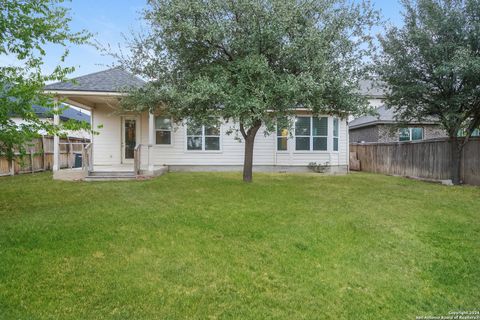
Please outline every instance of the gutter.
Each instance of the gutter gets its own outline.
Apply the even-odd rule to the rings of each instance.
[[[65,90],[44,90],[44,93],[62,96],[114,96],[119,97],[127,95],[127,93],[121,92],[96,91],[85,91]]]
[[[383,124],[400,124],[400,123],[396,121],[391,121],[381,120],[379,121],[373,121],[357,125],[349,125],[349,130],[358,129],[366,127],[378,125]],[[439,125],[439,122],[433,122],[424,121],[420,122],[409,122],[408,125]]]

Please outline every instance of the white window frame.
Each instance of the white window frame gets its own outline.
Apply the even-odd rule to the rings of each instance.
[[[422,127],[410,127],[406,128],[401,128],[400,130],[404,129],[408,129],[409,135],[409,139],[407,140],[400,140],[400,133],[399,131],[398,140],[399,142],[414,141],[420,141],[424,140],[424,128]],[[413,134],[413,129],[421,129],[422,131],[422,138],[417,140],[412,140]]]
[[[154,145],[157,147],[169,147],[173,145],[173,121],[171,117],[157,116],[155,116],[154,119],[154,137],[155,141]],[[158,131],[169,131],[170,133],[170,143],[168,144],[157,144],[156,136],[156,132]],[[170,119],[170,130],[161,129],[157,129],[156,126],[156,121],[157,117],[168,118]]]
[[[289,151],[289,140],[291,140],[290,133],[290,131],[287,127],[288,132],[287,137],[279,136],[278,133],[278,122],[276,123],[275,134],[275,151],[278,153],[288,153]],[[278,150],[278,139],[281,138],[286,138],[287,140],[287,146],[286,150]]]
[[[333,117],[332,124],[332,152],[339,152],[339,144],[340,126],[340,119],[337,117]],[[335,135],[335,120],[337,123],[337,135]],[[335,150],[335,139],[337,139],[337,150]]]
[[[200,153],[219,153],[223,152],[223,143],[222,126],[220,123],[218,126],[219,132],[218,136],[216,135],[205,135],[205,125],[202,125],[201,139],[202,141],[202,150],[192,150],[188,149],[188,138],[191,137],[200,137],[200,135],[188,135],[188,126],[186,123],[185,128],[185,151],[187,152]],[[218,137],[219,139],[219,150],[205,150],[205,138],[209,138],[207,137]]]
[[[477,128],[473,130],[471,137],[480,137],[480,128]],[[458,136],[461,137],[465,137],[466,135],[466,130],[464,129],[459,129],[457,133]]]
[[[310,120],[310,134],[309,136],[301,135],[297,135],[296,132],[296,126],[294,122],[294,129],[293,127],[294,135],[293,139],[294,141],[294,152],[297,153],[326,153],[330,152],[329,147],[328,139],[329,139],[328,125],[329,121],[328,120],[329,117],[322,116],[318,117],[319,119],[323,118],[327,118],[327,135],[313,135],[313,116],[296,116],[296,118],[309,118]],[[327,146],[326,150],[313,150],[313,139],[316,138],[326,138],[327,140]],[[299,137],[304,137],[304,138],[308,137],[309,139],[309,150],[297,150],[296,147],[296,138]]]

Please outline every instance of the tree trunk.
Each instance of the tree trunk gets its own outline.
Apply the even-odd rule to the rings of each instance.
[[[261,125],[261,121],[257,121],[246,133],[244,129],[243,124],[240,125],[240,129],[243,136],[245,140],[245,152],[244,156],[243,177],[243,182],[252,182],[253,170],[253,157],[254,143],[256,135]]]
[[[457,138],[456,137],[450,138],[451,154],[451,175],[452,183],[456,185],[461,183],[461,163],[463,144],[460,144]]]

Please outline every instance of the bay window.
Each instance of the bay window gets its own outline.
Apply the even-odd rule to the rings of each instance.
[[[288,127],[288,122],[286,118],[282,118],[277,121],[277,151],[284,151],[288,150],[288,130],[287,125]]]
[[[333,151],[338,151],[339,131],[339,120],[338,118],[334,118],[333,121]]]
[[[295,121],[295,151],[327,151],[328,127],[328,117],[322,117],[321,118],[315,117],[307,117],[303,116],[301,117],[297,117]]]

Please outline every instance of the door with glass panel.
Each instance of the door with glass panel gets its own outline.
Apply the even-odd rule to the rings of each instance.
[[[134,152],[137,142],[137,133],[138,127],[136,118],[124,117],[122,120],[122,163],[133,163],[134,157]]]

